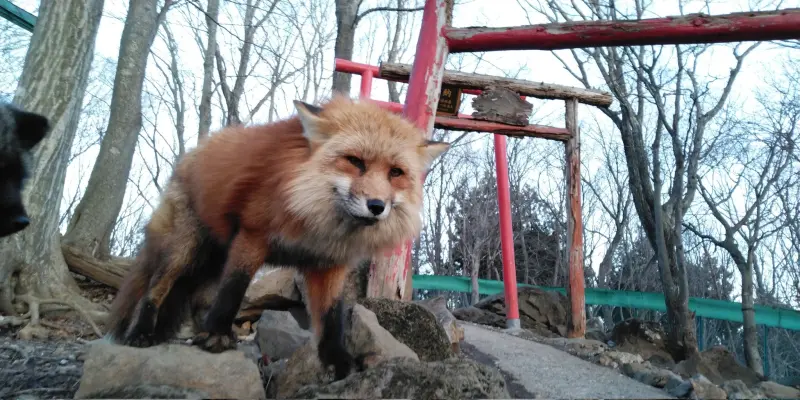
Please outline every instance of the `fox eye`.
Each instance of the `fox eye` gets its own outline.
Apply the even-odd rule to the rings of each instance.
[[[364,162],[360,158],[353,156],[346,156],[347,161],[349,162],[360,170],[365,172],[366,168]]]
[[[394,167],[396,168],[390,168],[389,175],[391,177],[398,177],[403,175],[404,173],[404,171],[402,169]]]

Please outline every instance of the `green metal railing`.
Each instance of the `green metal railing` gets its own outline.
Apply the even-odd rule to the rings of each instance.
[[[665,312],[666,308],[663,294],[650,292],[617,291],[605,289],[586,288],[585,293],[586,304],[614,306],[653,310]],[[689,301],[689,308],[699,317],[711,318],[737,322],[742,322],[741,303],[710,299],[691,297]],[[800,312],[794,310],[755,305],[756,324],[793,330],[800,330]],[[471,293],[471,285],[470,278],[463,277],[426,275],[414,275],[412,283],[414,289],[430,290],[442,290]],[[489,295],[503,292],[503,281],[479,279],[479,293]],[[566,295],[565,288],[547,287],[519,284],[518,287],[536,287],[543,290],[560,292]]]
[[[33,32],[37,17],[6,0],[0,0],[0,17],[8,20],[18,26],[30,32]]]

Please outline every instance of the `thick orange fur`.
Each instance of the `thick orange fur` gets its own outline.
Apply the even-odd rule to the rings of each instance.
[[[111,337],[124,343],[141,346],[163,341],[173,334],[191,300],[210,282],[219,282],[217,295],[204,321],[204,330],[196,342],[208,351],[222,351],[236,345],[230,327],[247,286],[255,271],[266,262],[299,269],[308,281],[309,310],[320,348],[320,356],[325,364],[334,364],[339,378],[349,372],[351,357],[342,349],[340,292],[348,269],[359,262],[418,235],[421,228],[422,179],[429,164],[449,146],[445,143],[423,141],[421,132],[408,121],[371,103],[356,102],[338,96],[320,108],[296,101],[298,116],[268,125],[226,128],[206,139],[181,159],[146,229],[144,245],[114,302]]]

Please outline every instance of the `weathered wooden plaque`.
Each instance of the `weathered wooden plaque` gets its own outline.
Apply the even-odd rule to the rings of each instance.
[[[491,86],[474,99],[472,104],[474,111],[472,115],[474,119],[494,122],[498,122],[510,125],[523,126],[527,126],[530,117],[532,113],[532,104],[521,99],[519,94],[511,90],[504,88]]]
[[[461,103],[462,92],[461,88],[451,85],[447,85],[443,84],[441,90],[436,113],[439,116],[457,116]]]

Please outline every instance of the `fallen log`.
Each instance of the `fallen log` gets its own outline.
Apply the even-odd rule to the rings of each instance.
[[[66,262],[70,270],[117,289],[119,288],[125,275],[133,263],[132,259],[126,258],[114,257],[108,261],[100,260],[74,247],[68,245],[62,244],[62,252]]]

